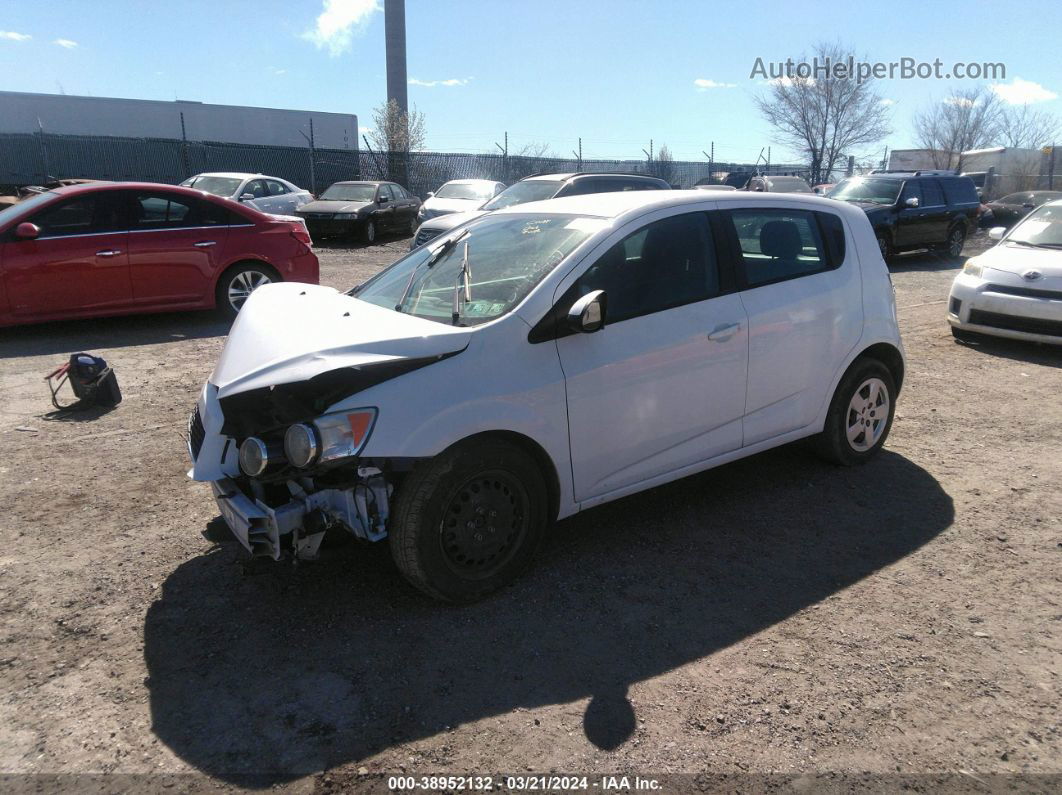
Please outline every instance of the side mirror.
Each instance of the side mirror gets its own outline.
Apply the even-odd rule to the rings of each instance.
[[[1028,203],[1028,202],[1021,205],[1026,209],[1034,209],[1035,207],[1036,206],[1032,203]]]
[[[761,186],[758,186],[753,189],[756,192],[763,192],[764,190],[765,189]]]
[[[41,230],[37,225],[30,222],[23,222],[18,224],[15,230],[15,238],[22,240],[33,240],[39,237]]]
[[[568,327],[572,330],[581,333],[593,333],[603,328],[605,324],[607,303],[607,294],[601,290],[595,290],[579,298],[568,311],[567,318]]]
[[[239,201],[243,202],[252,201],[256,198],[253,193],[244,193],[239,196]]]
[[[377,201],[377,203],[382,204],[388,203],[389,199],[385,196],[380,196]]]
[[[989,230],[988,236],[991,240],[998,241],[1002,239],[1006,232],[1006,228],[1001,226],[997,226],[999,227],[994,227]]]
[[[920,203],[918,197],[911,197],[906,199],[903,206],[910,208],[915,208],[919,207]]]
[[[434,197],[435,193],[430,191],[426,194],[426,198],[430,198]]]

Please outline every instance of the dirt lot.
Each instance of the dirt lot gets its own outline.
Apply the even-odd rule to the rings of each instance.
[[[1008,343],[956,344],[944,322],[944,300],[956,266],[928,256],[905,259],[892,267],[910,363],[888,451],[864,468],[843,471],[820,463],[798,447],[779,449],[560,522],[534,569],[515,586],[474,607],[449,608],[424,600],[399,579],[384,546],[343,546],[315,565],[248,567],[218,519],[207,486],[187,481],[183,434],[188,413],[223,344],[226,328],[204,315],[182,314],[0,330],[0,489],[6,497],[0,519],[0,771],[12,773],[172,773],[185,782],[329,788],[363,780],[384,787],[378,773],[816,773],[965,773],[971,783],[990,773],[1062,773],[1060,650],[1062,639],[1062,350]],[[82,348],[101,353],[116,367],[126,401],[115,411],[50,420],[43,374]],[[324,282],[347,287],[403,252],[405,240],[367,248],[321,250]]]

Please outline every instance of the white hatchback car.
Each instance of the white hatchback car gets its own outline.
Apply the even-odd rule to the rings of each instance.
[[[476,209],[485,202],[495,196],[507,187],[504,183],[486,179],[459,179],[446,182],[437,191],[429,193],[416,215],[418,224],[443,215],[465,212]]]
[[[889,432],[905,367],[891,283],[866,215],[859,209],[812,195],[642,191],[588,195],[524,204],[484,216],[411,253],[346,295],[328,287],[283,283],[255,290],[239,315],[188,425],[193,478],[211,483],[221,513],[240,542],[254,555],[313,557],[327,528],[337,527],[374,542],[387,536],[398,567],[412,583],[433,597],[456,601],[472,600],[506,583],[529,561],[549,522],[581,510],[804,437],[816,437],[821,451],[839,464],[859,464],[879,451]]]
[[[989,235],[1000,242],[984,253],[967,260],[961,273],[957,275],[951,287],[947,317],[956,338],[966,340],[980,334],[1062,345],[1062,200],[1041,205],[1008,231],[1002,227],[992,228]]]

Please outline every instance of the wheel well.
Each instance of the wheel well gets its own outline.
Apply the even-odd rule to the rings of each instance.
[[[283,277],[277,269],[269,263],[262,260],[247,259],[235,262],[223,269],[219,274],[214,284],[214,293],[216,297],[218,287],[227,274],[242,266],[252,266],[264,269],[273,273],[278,281],[283,281]]]
[[[895,382],[897,393],[901,390],[904,377],[904,363],[903,358],[898,349],[889,343],[877,343],[862,351],[855,361],[865,358],[874,358],[882,362],[889,370]]]
[[[555,519],[559,512],[560,488],[559,479],[551,458],[545,450],[533,439],[517,432],[499,430],[480,433],[462,440],[462,443],[475,439],[493,438],[503,440],[523,450],[537,463],[545,478],[550,505],[550,517]]]

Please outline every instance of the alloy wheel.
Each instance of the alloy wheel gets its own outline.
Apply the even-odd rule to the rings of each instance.
[[[890,400],[887,387],[881,379],[874,377],[865,380],[853,394],[846,415],[846,438],[852,449],[858,452],[865,452],[873,448],[879,441],[887,425],[890,411]]]
[[[271,283],[272,279],[265,273],[253,270],[246,270],[236,274],[229,284],[228,289],[228,300],[233,309],[238,312],[252,292],[263,285]]]
[[[956,258],[961,255],[965,240],[965,235],[961,229],[956,229],[949,235],[948,244],[948,253],[950,257]]]

